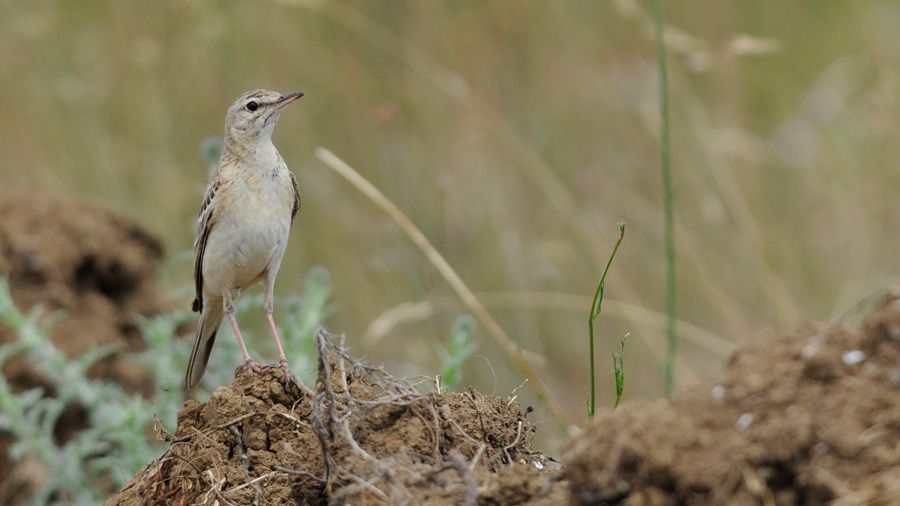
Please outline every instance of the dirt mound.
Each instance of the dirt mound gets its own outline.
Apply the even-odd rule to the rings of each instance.
[[[512,401],[475,394],[420,394],[408,383],[358,362],[320,335],[320,373],[315,392],[305,392],[294,383],[286,385],[280,369],[269,369],[251,379],[239,368],[233,386],[220,388],[206,405],[189,400],[180,413],[177,433],[167,454],[149,466],[107,504],[251,504],[565,504],[889,504],[900,495],[900,289],[893,290],[859,328],[836,325],[810,325],[791,335],[763,335],[742,346],[731,359],[723,380],[677,400],[625,404],[619,411],[602,415],[586,432],[569,443],[561,471],[529,446],[534,429]]]
[[[283,371],[272,367],[249,378],[244,368],[238,368],[233,385],[217,389],[206,404],[188,400],[182,408],[170,449],[105,504],[326,504],[540,504],[557,504],[566,496],[547,468],[551,464],[529,446],[534,429],[514,401],[471,392],[439,395],[419,393],[415,385],[356,361],[322,332],[316,337],[320,354],[319,375],[315,392],[305,391],[294,382],[286,383]]]
[[[90,376],[111,378],[132,391],[145,391],[150,387],[149,376],[132,362],[121,361],[122,353],[142,349],[143,343],[134,316],[154,314],[163,308],[163,299],[157,283],[157,271],[163,252],[161,242],[134,222],[103,207],[71,198],[44,195],[8,196],[0,197],[0,275],[8,277],[13,300],[23,313],[40,304],[48,311],[63,310],[61,317],[52,327],[52,339],[58,348],[72,357],[101,344],[117,343],[120,351],[96,363],[89,371]],[[6,448],[11,442],[7,435],[0,433],[0,504],[20,503],[30,495],[33,484],[49,478],[40,469],[25,464],[14,466],[8,461]],[[5,364],[2,372],[15,390],[23,390],[40,386],[52,392],[47,381],[24,360],[16,358]],[[74,432],[84,427],[87,414],[78,406],[69,406],[55,425],[56,436],[63,442]],[[0,343],[8,342],[14,336],[4,327],[0,325]]]
[[[52,328],[52,338],[57,347],[72,357],[100,344],[117,343],[124,352],[142,349],[143,342],[134,316],[157,313],[164,305],[157,279],[157,271],[163,255],[162,243],[138,224],[104,207],[68,197],[41,195],[3,196],[0,201],[0,274],[9,277],[13,299],[19,309],[25,312],[38,303],[48,310],[64,310],[63,316]],[[110,377],[133,389],[145,387],[145,375],[132,364],[122,364],[113,356],[97,364],[90,372],[96,376]],[[44,384],[34,371],[20,361],[12,361],[3,371],[13,384],[30,387]],[[5,329],[0,329],[0,343],[11,338]]]
[[[900,289],[894,289],[858,330],[835,325],[811,325],[794,334],[764,336],[748,342],[731,358],[723,380],[679,401],[625,404],[617,413],[601,416],[584,435],[571,442],[566,453],[564,477],[569,480],[573,501],[589,504],[820,504],[896,504],[900,494]]]

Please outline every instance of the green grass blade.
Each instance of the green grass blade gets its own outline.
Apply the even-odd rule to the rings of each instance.
[[[664,194],[666,278],[667,348],[666,361],[664,365],[664,375],[666,395],[670,397],[674,389],[674,365],[677,345],[676,328],[676,291],[674,227],[672,183],[670,161],[668,85],[666,65],[666,55],[663,28],[664,17],[662,0],[655,0],[655,29],[658,58],[659,88],[659,97],[661,128],[660,135],[662,175]]]
[[[593,419],[596,409],[596,376],[595,353],[595,345],[594,322],[599,315],[602,309],[602,303],[605,290],[605,282],[609,269],[623,239],[627,226],[625,222],[620,222],[617,224],[619,231],[619,235],[602,274],[593,298],[588,320],[589,336],[590,388],[590,395],[588,407],[588,418]]]

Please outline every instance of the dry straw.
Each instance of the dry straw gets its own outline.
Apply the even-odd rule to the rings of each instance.
[[[381,192],[349,165],[325,147],[318,147],[315,155],[329,167],[347,180],[395,221],[420,250],[451,287],[466,307],[479,321],[488,333],[501,347],[534,387],[538,395],[547,405],[554,417],[567,429],[573,426],[570,418],[551,394],[548,387],[525,357],[521,349],[506,333],[449,264],[424,235],[402,211]]]

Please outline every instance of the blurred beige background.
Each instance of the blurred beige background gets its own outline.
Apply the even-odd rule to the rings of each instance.
[[[326,146],[368,178],[419,226],[529,355],[564,406],[583,421],[588,379],[586,321],[591,295],[616,234],[616,220],[628,221],[629,230],[608,282],[608,304],[599,321],[600,405],[611,403],[612,375],[606,345],[631,332],[626,354],[626,398],[660,397],[664,287],[656,64],[649,3],[626,0],[450,2],[247,1],[81,2],[0,0],[0,190],[20,192],[44,190],[82,195],[123,210],[166,239],[169,256],[165,282],[189,304],[191,228],[208,176],[199,148],[204,139],[221,134],[225,109],[238,94],[249,88],[300,89],[308,94],[283,117],[274,140],[301,183],[304,203],[279,280],[278,293],[298,293],[311,265],[328,268],[335,286],[330,330],[347,333],[355,351],[405,373],[437,373],[438,346],[463,308],[443,281],[393,222],[313,156],[316,146]],[[678,372],[679,390],[716,373],[731,343],[765,329],[788,330],[806,319],[831,319],[900,274],[898,91],[900,87],[900,4],[893,2],[768,1],[666,1],[678,263],[678,316],[683,320]],[[477,354],[464,367],[464,383],[505,396],[523,377],[481,329]],[[371,323],[402,303],[426,303],[430,313],[399,320],[380,340],[361,339]]]

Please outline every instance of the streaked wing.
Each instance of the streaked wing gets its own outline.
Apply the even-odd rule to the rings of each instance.
[[[292,185],[294,197],[294,200],[291,217],[291,224],[299,212],[301,204],[300,192],[298,183],[294,174],[289,170],[288,173],[289,173]]]
[[[203,280],[202,267],[205,250],[210,231],[214,223],[213,213],[215,206],[216,195],[221,183],[221,179],[214,178],[208,186],[206,192],[200,211],[195,230],[194,253],[194,264],[195,298],[192,305],[193,311],[198,312],[202,311],[203,305]]]

